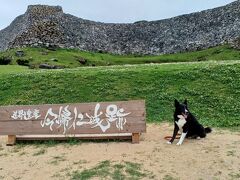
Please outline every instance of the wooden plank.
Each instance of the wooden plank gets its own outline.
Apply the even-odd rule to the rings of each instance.
[[[122,107],[127,107],[133,110],[135,109],[136,110],[140,108],[141,109],[143,109],[145,106],[145,100],[131,100],[129,101],[124,101],[106,102],[98,102],[80,103],[71,103],[55,104],[31,105],[15,105],[5,106],[1,106],[1,108],[6,108],[8,109],[21,107],[22,108],[28,109],[30,107],[37,107],[52,106],[50,107],[57,106],[65,106],[67,105],[78,106],[84,109],[85,110],[90,108],[90,109],[95,106],[95,104],[99,103],[105,108],[110,104],[115,104]]]
[[[28,135],[16,136],[16,140],[18,141],[19,140],[29,141],[36,140],[68,140],[70,138],[75,138],[80,140],[83,139],[112,139],[131,140],[132,138],[132,134],[130,133],[122,133],[120,134],[80,134],[73,136],[55,135]]]
[[[89,116],[93,116],[95,111],[96,105],[99,103],[85,103],[79,104],[54,104],[27,106],[4,106],[0,107],[0,121],[2,121],[13,120],[14,114],[18,111],[23,111],[22,114],[24,111],[23,119],[19,118],[17,119],[22,120],[32,120],[37,118],[25,114],[29,111],[31,112],[29,113],[37,112],[34,110],[39,110],[39,117],[37,119],[41,120],[45,118],[51,107],[51,112],[55,114],[59,114],[60,108],[62,111],[60,112],[66,111],[64,112],[68,111],[73,115],[75,113],[75,109],[77,114],[83,114],[85,117],[87,113]],[[98,112],[102,112],[102,116],[106,114],[106,108],[110,105],[116,105],[119,109],[123,108],[125,111],[125,113],[131,113],[127,116],[130,117],[138,117],[145,116],[145,102],[143,101],[124,101],[120,102],[99,102],[100,106]],[[30,119],[28,118],[33,117]]]
[[[53,104],[35,105],[26,105],[8,106],[1,106],[0,109],[5,109],[11,111],[22,109],[28,110],[29,109],[41,109],[46,110],[51,107],[52,109],[58,108],[61,106],[66,107],[64,106],[69,106],[69,108],[77,107],[77,108],[81,109],[81,112],[84,113],[93,111],[96,105],[97,104],[99,103],[100,105],[100,110],[102,110],[106,109],[106,107],[113,104],[123,108],[126,109],[133,111],[141,111],[145,109],[145,101],[141,100],[137,100],[139,101],[129,101],[111,102],[101,102],[85,103],[77,103],[59,104]],[[90,110],[92,111],[89,111]]]
[[[43,120],[47,117],[51,117],[51,116],[48,112],[48,116],[45,115],[47,115],[47,111],[41,111],[41,116],[36,119],[35,118],[27,119],[19,119],[21,118],[15,119],[10,116],[13,116],[14,112],[15,111],[9,111],[11,112],[5,110],[1,111],[0,109],[0,122],[2,122],[12,120],[22,120],[26,121],[37,120]],[[140,111],[130,111],[129,110],[130,114],[126,116],[128,117],[145,117],[145,112],[141,110],[142,111],[138,110]],[[71,117],[75,118],[74,110],[75,109],[68,109],[71,114],[70,118]],[[59,109],[55,109],[54,111],[52,108],[52,112],[57,115],[59,115]],[[83,113],[81,112],[84,118],[83,120],[89,119],[86,115],[86,113]],[[102,118],[106,118],[105,113],[104,111],[101,116],[98,117]],[[90,112],[92,113],[87,113],[90,117],[93,116],[94,116],[94,112]],[[26,110],[22,110],[25,112],[29,111],[28,110],[27,108]],[[76,115],[81,114],[78,111]]]
[[[119,133],[123,133],[142,132],[146,132],[146,122],[141,119],[145,118],[143,116],[140,120],[136,119],[127,119],[127,121],[122,130],[120,130],[116,127],[116,123],[112,123],[110,128],[103,132],[100,127],[96,127],[92,128],[94,126],[88,125],[76,126],[75,129],[72,126],[69,130],[68,128],[65,133],[63,133],[64,131],[64,126],[58,127],[59,125],[54,124],[52,127],[52,131],[50,130],[50,126],[46,126],[42,127],[40,123],[41,121],[35,120],[37,121],[12,121],[0,122],[0,135],[6,135],[11,134],[22,135],[27,134],[25,135],[43,134],[96,134],[100,134]]]
[[[132,136],[132,143],[134,144],[138,144],[140,141],[140,134],[138,133],[133,133]]]
[[[7,146],[11,146],[16,144],[16,135],[8,135],[7,143],[6,144]]]
[[[89,103],[61,104],[52,104],[24,106],[4,106],[0,107],[0,135],[8,135],[8,140],[7,144],[12,145],[16,143],[16,134],[18,139],[30,140],[45,139],[65,139],[71,136],[75,136],[81,139],[132,139],[132,143],[139,143],[140,133],[146,132],[146,124],[145,117],[146,119],[145,101],[141,100],[137,100],[131,101]],[[123,133],[131,133],[127,137]],[[112,135],[118,133],[118,136]]]

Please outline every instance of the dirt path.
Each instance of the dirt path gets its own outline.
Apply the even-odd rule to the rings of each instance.
[[[151,173],[153,179],[189,179],[193,180],[206,179],[240,179],[240,133],[218,130],[214,130],[206,139],[196,140],[186,140],[182,146],[176,146],[176,141],[171,145],[167,145],[163,137],[172,133],[172,126],[167,124],[162,124],[158,125],[152,124],[148,124],[147,130],[148,132],[141,137],[142,139],[140,144],[132,144],[129,142],[102,142],[98,143],[90,142],[85,142],[78,145],[71,145],[62,143],[51,147],[47,147],[31,145],[8,147],[5,146],[5,137],[0,137],[0,179],[70,179],[71,173],[75,170],[81,170],[93,167],[100,162],[107,160],[114,162],[122,162],[127,161],[141,164],[143,169]],[[150,179],[149,175],[143,179]]]

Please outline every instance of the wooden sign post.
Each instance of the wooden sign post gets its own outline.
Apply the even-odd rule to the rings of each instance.
[[[8,140],[7,145],[14,145],[17,139],[26,140],[57,139],[63,139],[69,137],[74,137],[84,139],[100,139],[125,138],[123,139],[131,138],[133,143],[139,143],[140,133],[146,132],[145,109],[145,101],[138,101],[105,102],[95,103],[67,104],[54,104],[27,106],[4,106],[0,107],[0,135],[8,135]]]

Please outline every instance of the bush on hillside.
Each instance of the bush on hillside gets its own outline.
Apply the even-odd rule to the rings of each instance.
[[[19,59],[16,61],[18,65],[27,66],[29,66],[29,60],[23,59]]]
[[[0,57],[0,65],[7,65],[11,63],[12,62],[12,58],[7,56],[4,56]]]

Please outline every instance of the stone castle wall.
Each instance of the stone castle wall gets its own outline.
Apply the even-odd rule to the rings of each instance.
[[[235,41],[240,35],[240,1],[238,0],[225,6],[192,14],[184,15],[168,19],[156,21],[142,21],[130,24],[125,24],[103,23],[95,22],[78,18],[69,14],[65,14],[60,6],[49,6],[39,5],[29,6],[25,14],[18,17],[12,22],[10,26],[0,32],[0,50],[4,50],[8,48],[27,46],[48,46],[52,45],[67,48],[78,48],[82,50],[93,51],[100,51],[118,54],[163,54],[197,50],[219,45],[228,42]]]

